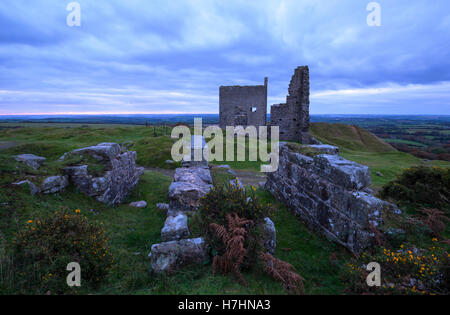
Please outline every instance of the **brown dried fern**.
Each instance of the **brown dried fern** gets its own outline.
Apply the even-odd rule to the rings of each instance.
[[[304,294],[304,287],[303,283],[304,279],[300,275],[295,272],[295,268],[290,264],[278,259],[267,253],[261,252],[260,255],[261,258],[264,262],[264,267],[266,272],[273,278],[277,281],[279,281],[288,292],[292,292],[298,295]]]
[[[223,226],[214,223],[210,225],[211,230],[213,230],[216,235],[225,245],[225,253],[221,256],[218,255],[214,257],[213,266],[214,273],[220,271],[225,274],[229,273],[233,273],[242,284],[247,285],[247,284],[240,271],[241,266],[244,261],[247,251],[244,246],[245,236],[247,232],[247,228],[254,222],[251,220],[241,218],[235,213],[231,214],[227,214],[227,229]]]
[[[433,231],[434,235],[439,237],[441,233],[445,230],[446,226],[446,222],[449,222],[450,220],[442,210],[436,209],[425,208],[417,211],[421,212],[420,213],[424,214],[425,217],[422,218],[423,223],[429,228]]]

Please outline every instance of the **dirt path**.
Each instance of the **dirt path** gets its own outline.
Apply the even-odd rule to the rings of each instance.
[[[266,180],[266,176],[264,173],[252,171],[234,170],[237,176],[241,181],[244,185],[252,185],[257,187],[259,183],[267,181]]]
[[[157,172],[166,176],[173,178],[175,173],[175,170],[169,169],[157,168],[153,168],[145,167],[145,170],[155,172]]]
[[[266,180],[266,175],[263,173],[253,171],[235,170],[234,171],[237,176],[241,181],[244,185],[249,185],[258,186],[259,183],[267,181]],[[170,169],[156,168],[152,168],[146,167],[145,170],[156,172],[162,174],[171,178],[173,178],[175,171],[175,170]]]

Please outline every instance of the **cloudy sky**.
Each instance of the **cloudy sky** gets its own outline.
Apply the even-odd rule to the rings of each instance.
[[[369,27],[367,21],[369,0],[276,0],[272,1],[256,0],[79,0],[81,11],[81,27],[69,27],[66,22],[68,0],[1,0],[0,5],[0,114],[61,113],[218,113],[218,86],[223,85],[245,85],[262,84],[265,76],[269,76],[269,105],[285,101],[288,84],[295,68],[300,65],[309,65],[311,77],[311,113],[316,114],[450,114],[450,2],[446,0],[378,0],[381,7],[381,27]]]

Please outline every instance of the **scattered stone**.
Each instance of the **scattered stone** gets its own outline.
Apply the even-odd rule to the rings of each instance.
[[[275,254],[276,246],[276,236],[277,230],[276,232],[275,226],[273,222],[270,218],[265,218],[264,230],[264,234],[265,238],[264,246],[268,253],[272,254],[273,255]]]
[[[268,174],[265,188],[270,191],[279,200],[286,204],[291,211],[307,223],[309,228],[322,232],[330,239],[335,241],[355,253],[359,253],[370,245],[372,237],[371,232],[371,226],[379,226],[383,223],[382,213],[399,213],[398,208],[394,205],[374,197],[367,189],[371,182],[369,167],[348,161],[337,155],[322,154],[311,158],[289,150],[286,144],[280,143],[280,150],[279,167],[277,171]]]
[[[383,177],[385,176],[380,172],[376,172],[376,176]]]
[[[207,252],[207,246],[203,238],[198,238],[194,239],[182,239],[184,240],[166,242],[158,244],[154,244],[151,249],[149,256],[151,259],[151,270],[156,273],[171,273],[179,269],[179,268],[194,264],[201,264],[209,259]]]
[[[190,234],[188,227],[188,220],[186,215],[182,213],[179,213],[175,216],[170,216],[166,219],[164,227],[161,231],[161,235],[163,242],[172,241],[189,238]]]
[[[156,203],[156,208],[160,210],[166,211],[169,210],[169,204],[165,203],[158,203],[157,205]]]
[[[40,188],[41,192],[45,194],[52,194],[62,192],[69,185],[68,176],[52,176],[47,178],[46,178]]]
[[[40,191],[39,187],[30,181],[28,180],[24,180],[16,183],[13,183],[13,185],[24,186],[24,185],[28,185],[31,195],[34,195],[40,192]]]
[[[144,168],[136,166],[137,153],[133,151],[128,151],[122,152],[121,145],[114,143],[101,143],[95,146],[84,148],[73,151],[67,154],[73,154],[88,155],[105,165],[106,170],[101,177],[94,177],[88,173],[88,165],[83,165],[67,167],[63,169],[63,173],[69,176],[70,179],[80,191],[92,197],[94,197],[99,201],[109,205],[116,205],[125,201],[131,191],[135,188],[139,181],[139,177],[144,173]]]
[[[33,154],[22,154],[20,155],[14,156],[15,160],[19,162],[23,163],[32,168],[36,170],[37,169],[45,162],[46,158],[44,157],[37,156]]]
[[[142,208],[146,208],[147,206],[147,202],[145,201],[139,201],[137,202],[133,202],[128,205],[131,207]]]
[[[165,163],[166,164],[170,165],[176,163],[172,160],[166,160]]]

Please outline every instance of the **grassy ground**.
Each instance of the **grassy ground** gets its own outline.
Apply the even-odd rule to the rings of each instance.
[[[25,189],[10,186],[11,181],[31,176],[46,176],[55,171],[55,162],[63,153],[78,148],[103,142],[128,142],[131,150],[136,150],[138,154],[138,164],[149,167],[173,168],[178,165],[168,165],[164,162],[170,158],[170,149],[173,142],[161,128],[129,126],[110,127],[100,126],[90,127],[72,126],[68,128],[46,126],[0,130],[0,143],[15,143],[0,150],[0,255],[5,255],[6,247],[19,227],[28,221],[62,208],[70,210],[79,209],[92,221],[103,222],[110,239],[110,247],[116,261],[106,282],[97,290],[84,292],[95,294],[281,294],[285,292],[278,283],[259,273],[251,272],[244,275],[249,284],[246,288],[229,277],[213,276],[211,266],[207,265],[181,271],[173,276],[164,277],[150,274],[148,254],[152,244],[160,242],[160,232],[166,215],[155,208],[156,203],[166,201],[170,178],[157,172],[146,171],[128,201],[145,200],[150,204],[146,209],[137,209],[124,205],[114,208],[109,208],[93,199],[77,192],[73,187],[61,194],[47,196],[39,195],[32,197]],[[351,257],[346,251],[322,237],[312,233],[296,218],[266,192],[258,190],[257,194],[266,202],[274,205],[277,210],[273,219],[277,228],[277,257],[291,263],[305,279],[306,294],[342,294],[346,286],[340,279],[341,265]],[[364,131],[341,127],[337,130],[326,130],[335,126],[313,124],[312,132],[321,141],[340,146],[344,157],[369,165],[374,176],[377,171],[383,172],[384,177],[373,176],[375,185],[381,185],[391,179],[403,169],[424,162],[407,154],[396,151]],[[48,158],[47,165],[37,172],[20,167],[10,156],[21,153],[33,153]],[[5,283],[14,284],[13,277],[0,272],[0,293],[15,293],[13,285],[5,287]],[[259,171],[260,162],[226,162],[234,168]],[[230,177],[222,169],[213,173],[216,183],[229,181]],[[330,257],[336,255],[338,260],[331,264]],[[436,162],[447,167],[450,163]],[[0,270],[4,270],[2,262],[0,258]]]
[[[325,143],[338,146],[340,149],[340,155],[347,159],[369,166],[371,172],[373,184],[373,188],[378,189],[382,186],[396,177],[404,169],[419,165],[429,166],[450,167],[450,162],[440,161],[426,161],[418,158],[406,153],[398,151],[385,142],[381,140],[371,133],[359,127],[341,124],[313,123],[311,126],[311,134],[319,140]],[[377,176],[377,172],[381,173],[384,176]]]

